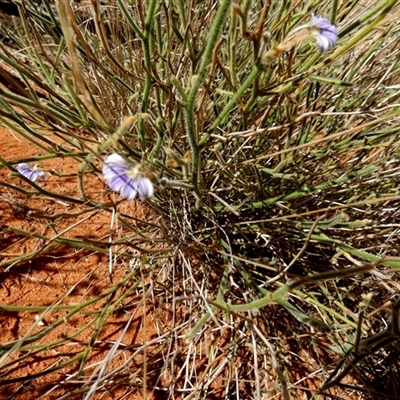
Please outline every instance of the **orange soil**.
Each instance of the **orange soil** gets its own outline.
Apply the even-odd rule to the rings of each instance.
[[[78,304],[104,292],[111,287],[108,270],[109,254],[101,254],[84,249],[72,248],[62,245],[48,250],[33,260],[0,267],[0,305],[19,306],[51,305],[58,301],[62,304]],[[14,230],[15,228],[52,237],[76,223],[77,225],[62,235],[72,239],[87,239],[107,242],[110,230],[111,213],[102,210],[90,217],[90,213],[67,219],[66,214],[78,212],[83,206],[72,206],[65,202],[41,195],[31,197],[0,185],[0,263],[40,249],[45,243],[41,238],[30,238]],[[45,373],[29,381],[22,378],[38,373],[70,359],[86,349],[95,328],[91,327],[66,344],[39,353],[0,371],[0,399],[29,400],[35,398],[58,399],[64,394],[82,387],[74,384],[74,377],[69,375],[76,371],[79,361],[53,373]],[[123,302],[121,308],[108,317],[107,322],[101,329],[85,364],[88,368],[82,374],[89,377],[117,339],[132,316],[132,321],[118,349],[119,355],[114,358],[108,370],[115,368],[133,353],[134,344],[142,344],[154,337],[156,330],[149,317],[144,330],[143,326],[146,315],[143,311],[142,295],[134,293]],[[47,313],[39,324],[34,325],[41,312],[23,311],[5,311],[0,309],[0,335],[2,345],[29,334],[36,333],[63,317],[70,310],[55,310]],[[0,128],[0,154],[7,162],[39,155],[34,146],[30,146],[5,128]],[[62,324],[35,344],[49,343],[70,335],[93,318],[86,310],[101,311],[105,303],[105,299],[85,309],[85,313],[78,313],[67,322]],[[143,399],[142,390],[135,384],[135,366],[132,365],[131,377],[127,373],[121,378],[122,386],[113,388],[113,384],[108,385],[109,393],[102,393],[95,397],[105,399]],[[60,177],[48,174],[48,179],[37,183],[45,189],[78,199],[76,177]],[[76,172],[80,162],[66,158],[62,163],[52,160],[43,161],[39,166],[49,170],[56,168],[57,172],[65,174]],[[105,197],[105,185],[99,176],[91,175],[85,181],[85,187],[90,196]],[[0,180],[32,191],[27,183],[17,176],[13,176],[7,168],[0,168]],[[148,211],[143,204],[136,202],[126,202],[125,209],[140,218],[146,218]],[[122,265],[114,270],[114,283],[118,281],[130,271]],[[45,219],[42,215],[65,214],[53,220]],[[16,352],[5,360],[0,360],[6,363],[22,355]],[[4,380],[16,379],[15,383],[4,385]],[[153,394],[146,395],[148,399],[164,397]],[[140,363],[142,355],[134,359]],[[79,395],[70,398],[78,399],[83,397]],[[122,350],[129,345],[129,350]]]

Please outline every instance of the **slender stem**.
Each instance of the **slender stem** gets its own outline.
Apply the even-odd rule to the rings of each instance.
[[[374,264],[366,264],[359,267],[350,268],[343,270],[327,272],[305,277],[305,278],[290,282],[283,286],[273,292],[269,292],[263,297],[250,302],[246,304],[233,305],[225,303],[210,302],[210,304],[219,306],[223,309],[228,311],[237,312],[247,311],[263,307],[269,304],[279,302],[286,294],[303,285],[303,284],[310,283],[320,282],[333,279],[356,275],[362,273],[367,273],[374,268]]]
[[[143,34],[142,39],[144,54],[144,62],[146,71],[145,76],[145,82],[141,107],[141,113],[146,113],[152,84],[151,69],[151,32],[155,11],[156,13],[156,6],[159,5],[160,6],[162,2],[159,0],[151,0],[147,11],[147,15]],[[145,141],[144,125],[144,121],[142,118],[139,122],[139,132],[141,139],[142,145],[144,151]]]
[[[200,200],[199,177],[200,151],[197,141],[198,140],[195,126],[194,111],[194,105],[199,89],[205,78],[213,53],[214,48],[218,40],[222,27],[230,8],[231,0],[221,0],[209,38],[208,42],[204,51],[199,69],[187,97],[187,103],[184,112],[186,130],[192,154],[192,178],[195,195]]]
[[[370,17],[375,15],[376,13],[382,9],[383,9],[383,14],[386,15],[390,10],[398,1],[399,0],[389,0],[391,1],[386,1],[378,2],[376,6],[363,14],[350,25],[340,32],[340,37],[344,36],[350,32],[355,29],[370,18]]]
[[[119,0],[118,1],[118,3],[123,14],[129,24],[138,36],[142,39],[143,39],[143,33],[132,17],[126,6],[125,1]]]
[[[333,24],[335,24],[337,14],[338,4],[338,0],[333,0],[331,9],[331,13],[330,22]]]
[[[251,85],[259,74],[261,70],[260,66],[255,66],[250,74],[242,85],[238,90],[232,97],[231,99],[218,116],[214,122],[209,128],[209,132],[211,132],[217,128],[224,120],[227,115],[235,105],[238,100]]]
[[[237,58],[236,50],[237,28],[237,16],[236,12],[232,9],[231,15],[230,26],[230,30],[228,38],[228,49],[229,59],[228,57],[230,78],[233,86],[235,89],[237,86],[237,68],[236,64]]]

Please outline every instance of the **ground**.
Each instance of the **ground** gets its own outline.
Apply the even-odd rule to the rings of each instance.
[[[55,232],[64,237],[90,241],[108,241],[112,215],[106,211],[72,217],[66,214],[76,213],[82,207],[44,196],[29,196],[2,185],[0,189],[0,266],[0,304],[10,306],[44,306],[82,303],[107,291],[111,286],[109,274],[109,258],[105,246],[103,254],[85,249],[72,248],[66,245],[54,245],[33,260],[21,261],[20,257],[42,249],[45,243],[40,237],[28,237],[17,230],[33,232],[45,236],[55,236]],[[94,327],[84,331],[66,344],[41,352],[37,357],[31,356],[3,370],[0,375],[0,380],[15,380],[14,384],[0,385],[0,399],[26,400],[42,396],[46,399],[58,399],[70,390],[77,389],[73,382],[79,360],[54,373],[46,373],[45,371],[80,354],[88,346],[94,331]],[[155,327],[150,317],[143,314],[142,297],[138,288],[107,319],[107,323],[102,327],[85,363],[85,369],[81,374],[89,376],[120,336],[127,322],[132,318],[132,322],[121,340],[119,356],[113,359],[110,369],[114,369],[133,353],[134,346],[150,340],[155,334]],[[53,310],[41,317],[41,312],[5,310],[0,311],[0,337],[3,345],[40,331],[63,317],[69,310]],[[48,179],[37,183],[46,190],[78,198],[76,177],[57,176],[50,173],[53,168],[64,175],[76,171],[80,164],[71,159],[65,159],[63,163],[55,159],[44,161],[40,166],[47,170]],[[102,301],[98,301],[64,323],[34,344],[52,343],[74,333],[92,319],[90,312],[101,312],[108,296]],[[0,128],[0,155],[8,161],[24,159],[39,155],[36,148],[5,128]],[[103,393],[102,398],[143,398],[141,391],[126,383],[134,381],[135,370],[130,378],[125,372],[122,388],[110,388],[110,393]],[[85,183],[87,194],[99,196],[108,196],[104,182],[99,174],[95,179],[92,175]],[[7,168],[0,168],[0,180],[30,191],[29,185],[17,176],[13,176]],[[145,205],[138,202],[125,203],[125,211],[143,219],[148,211]],[[114,282],[119,282],[129,271],[127,267],[119,264],[112,272]],[[146,398],[162,398],[162,392]],[[54,219],[41,218],[48,215],[60,215]],[[0,363],[7,363],[14,358],[9,356]],[[25,377],[36,375],[35,379],[27,381]],[[131,349],[122,352],[124,346]],[[137,358],[140,364],[141,354]]]

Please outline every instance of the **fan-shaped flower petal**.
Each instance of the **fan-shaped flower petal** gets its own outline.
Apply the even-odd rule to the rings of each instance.
[[[151,197],[154,193],[154,187],[150,179],[144,176],[139,172],[139,168],[133,168],[126,162],[124,158],[114,152],[106,158],[103,170],[103,175],[111,189],[116,192],[119,192],[123,198],[131,200],[135,199],[138,195],[141,200]]]
[[[318,17],[313,14],[312,13],[310,26],[314,30],[313,35],[317,42],[317,46],[320,52],[322,53],[327,51],[335,46],[338,39],[337,30],[335,26],[329,22],[327,18]]]
[[[36,181],[38,179],[45,179],[45,175],[44,171],[36,167],[31,167],[29,164],[25,163],[21,163],[17,165],[17,171],[26,178],[32,181]]]

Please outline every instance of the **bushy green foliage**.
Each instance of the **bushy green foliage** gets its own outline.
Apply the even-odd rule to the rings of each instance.
[[[285,362],[285,347],[292,336],[301,344],[300,333],[309,338],[306,347],[321,347],[312,334],[323,335],[331,358],[343,357],[349,374],[355,371],[349,360],[368,362],[383,346],[399,339],[398,327],[377,328],[378,340],[358,354],[357,345],[367,333],[361,316],[383,304],[379,298],[360,305],[363,295],[369,293],[368,284],[361,288],[364,278],[371,282],[377,270],[391,269],[394,282],[400,263],[398,257],[399,84],[400,69],[399,60],[397,1],[242,1],[235,4],[228,0],[191,2],[150,0],[138,2],[124,0],[73,4],[73,8],[61,0],[56,7],[47,0],[38,8],[32,0],[20,3],[21,22],[7,44],[0,44],[0,59],[16,76],[8,88],[0,89],[0,120],[39,149],[42,155],[34,161],[71,158],[80,163],[75,173],[80,194],[73,198],[50,192],[26,179],[33,188],[29,193],[9,183],[0,184],[30,195],[47,195],[85,208],[88,212],[107,209],[111,212],[119,204],[102,203],[97,196],[85,191],[85,177],[100,175],[104,157],[113,151],[142,166],[155,183],[156,193],[148,202],[155,215],[138,229],[128,216],[118,216],[124,225],[147,242],[153,240],[165,245],[154,258],[144,252],[141,240],[125,237],[119,243],[133,243],[138,249],[138,259],[155,270],[164,270],[170,285],[184,285],[178,301],[167,289],[164,294],[168,302],[181,302],[188,314],[175,323],[184,325],[178,333],[190,341],[178,342],[184,353],[197,343],[206,343],[215,332],[227,328],[232,341],[217,353],[226,360],[237,359],[242,365],[236,377],[225,371],[228,365],[210,353],[187,355],[187,370],[194,370],[201,357],[207,358],[208,372],[200,377],[191,371],[184,382],[169,357],[164,368],[170,372],[177,395],[185,389],[196,398],[209,398],[210,385],[219,375],[224,377],[224,390],[240,398],[267,398],[264,378],[271,360],[277,375],[275,390],[287,399],[296,395],[291,367],[304,361]],[[311,13],[327,18],[338,27],[339,39],[335,48],[321,55],[309,30]],[[327,360],[319,359],[321,381],[334,370]],[[14,174],[17,162],[33,162],[22,157],[19,161],[0,160]],[[349,305],[343,292],[345,287],[355,301]],[[0,263],[5,268],[18,262],[14,259]],[[56,145],[45,131],[59,138]],[[131,254],[118,254],[129,263]],[[396,302],[392,317],[396,323],[397,307]],[[367,388],[360,377],[360,392]],[[74,247],[83,243],[62,242]]]

